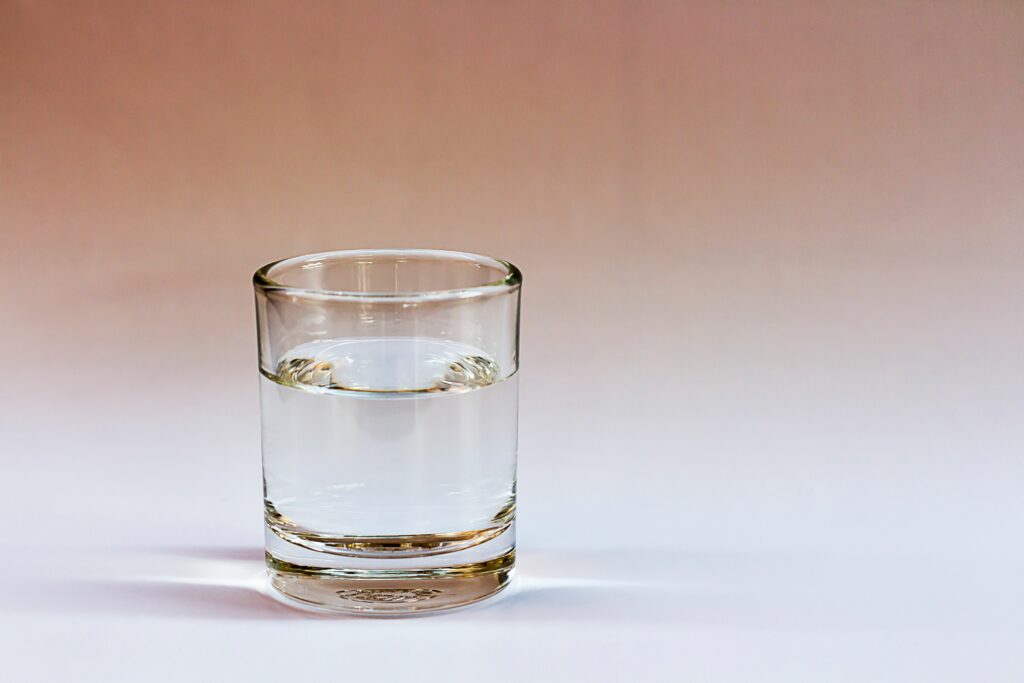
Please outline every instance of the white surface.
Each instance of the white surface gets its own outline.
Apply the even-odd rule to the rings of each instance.
[[[638,448],[603,466],[585,469],[587,449],[599,453],[605,439],[629,440],[642,415],[609,429],[545,432],[539,430],[546,403],[525,371],[519,571],[514,588],[495,601],[457,612],[402,621],[310,616],[270,600],[262,584],[255,371],[251,378],[210,389],[205,404],[185,405],[175,391],[99,394],[104,405],[67,413],[45,411],[40,392],[7,405],[7,430],[20,457],[5,460],[11,520],[5,531],[0,649],[7,680],[292,680],[344,677],[349,680],[469,680],[510,675],[522,680],[935,681],[1019,681],[1024,674],[1022,558],[1014,553],[1019,527],[979,524],[1009,505],[996,497],[956,511],[947,498],[920,499],[922,484],[904,481],[901,495],[883,496],[895,483],[866,484],[843,471],[842,461],[819,460],[815,479],[835,494],[800,500],[780,497],[799,475],[771,479],[693,449],[700,432],[679,445],[679,460],[666,452],[651,456],[643,434],[634,435]],[[559,434],[579,449],[557,457],[543,443],[559,443]],[[912,504],[934,510],[933,523],[899,506],[916,497]],[[948,488],[953,495],[968,496],[972,480],[966,477]],[[783,466],[764,452],[759,472]],[[948,546],[926,542],[949,528]],[[989,539],[1005,534],[1005,552]],[[969,528],[948,524],[960,514]]]
[[[296,677],[358,676],[376,680],[470,680],[502,675],[544,680],[629,677],[653,680],[961,680],[1020,681],[1020,565],[942,559],[887,559],[703,555],[699,554],[525,551],[515,589],[491,603],[444,615],[405,620],[374,620],[311,616],[277,604],[261,592],[262,574],[258,550],[251,548],[158,548],[131,551],[123,547],[106,551],[73,552],[72,570],[37,566],[34,579],[19,580],[14,610],[3,623],[7,667],[15,666],[16,680],[181,680],[265,680]]]

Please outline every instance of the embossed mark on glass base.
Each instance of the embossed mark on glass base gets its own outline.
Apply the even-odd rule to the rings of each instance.
[[[443,591],[436,589],[394,589],[381,588],[377,589],[353,589],[336,591],[337,595],[343,599],[365,603],[410,603],[426,601],[441,595]]]

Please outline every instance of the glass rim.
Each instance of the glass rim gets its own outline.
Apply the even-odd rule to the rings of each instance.
[[[292,296],[331,300],[364,301],[420,301],[455,300],[472,298],[514,290],[522,284],[521,271],[510,261],[464,251],[421,248],[371,248],[367,249],[346,249],[317,252],[289,257],[270,262],[255,271],[252,280],[255,288],[265,293],[279,293]],[[290,262],[299,263],[334,257],[345,256],[354,257],[376,255],[401,256],[401,255],[435,257],[450,261],[470,262],[501,268],[505,274],[497,280],[468,287],[391,292],[363,292],[347,290],[318,289],[284,284],[273,279],[269,274],[272,269]]]

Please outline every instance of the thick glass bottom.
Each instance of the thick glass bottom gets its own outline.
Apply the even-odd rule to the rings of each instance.
[[[418,568],[326,568],[295,564],[276,557],[268,550],[267,563],[272,586],[285,597],[319,608],[342,612],[384,616],[444,610],[477,602],[495,594],[508,584],[514,567],[515,551],[512,547],[499,556],[485,561],[442,567]]]

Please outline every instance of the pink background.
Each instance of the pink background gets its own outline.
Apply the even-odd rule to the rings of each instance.
[[[1019,641],[1023,595],[997,568],[1023,564],[1024,390],[1024,4],[1017,2],[363,2],[73,3],[0,2],[0,194],[5,512],[4,552],[115,579],[133,551],[157,564],[205,553],[258,565],[261,540],[257,389],[251,272],[267,261],[306,252],[349,247],[437,247],[479,252],[515,261],[525,272],[519,530],[524,581],[550,581],[544,598],[528,592],[488,618],[555,629],[575,615],[589,615],[592,640],[563,661],[546,640],[519,634],[523,673],[552,671],[547,661],[583,662],[593,643],[614,642],[622,622],[646,633],[630,647],[653,662],[686,641],[691,674],[711,670],[749,680],[822,680],[831,662],[870,679],[944,676],[1021,671],[999,643]],[[136,618],[141,609],[176,643],[162,612],[199,621],[218,600],[249,617],[245,597],[147,593],[127,601],[116,586],[90,602],[95,586],[59,592],[69,576],[8,566],[6,583],[26,586],[11,612],[46,620],[52,636],[73,619]],[[634,575],[661,577],[673,587],[648,598],[596,592],[561,596],[558,581],[611,581]],[[885,600],[850,576],[890,581],[878,568],[907,557],[906,584]],[[877,661],[856,634],[904,628],[915,637]],[[817,570],[821,594],[761,573],[764,566]],[[107,675],[117,675],[117,653],[86,639],[79,654]],[[950,627],[930,641],[915,628],[946,618]],[[443,622],[484,637],[471,616]],[[788,666],[774,652],[819,652]],[[740,629],[714,640],[707,625]],[[207,568],[180,568],[201,585]],[[145,640],[140,651],[159,656],[164,646]],[[610,648],[611,663],[628,667],[628,656]],[[912,593],[930,575],[936,593]],[[244,665],[211,655],[213,667]],[[834,626],[847,635],[814,640]]]

